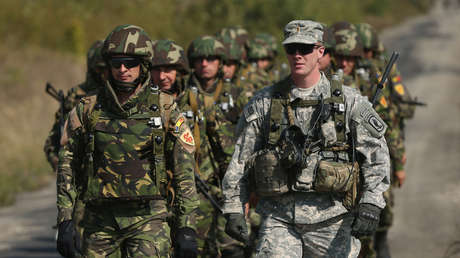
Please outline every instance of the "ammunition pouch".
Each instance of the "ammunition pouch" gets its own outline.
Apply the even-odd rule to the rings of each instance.
[[[263,197],[269,197],[278,196],[283,194],[289,192],[288,170],[287,172],[280,163],[279,152],[276,147],[273,149],[265,149],[257,152],[250,157],[247,163],[246,167],[249,171],[250,178],[255,186],[255,191],[258,196]]]
[[[349,162],[345,163],[321,160],[319,163],[318,169],[314,181],[314,190],[317,192],[330,192],[344,195],[343,204],[348,210],[355,206],[358,196],[359,172],[359,165],[357,162],[351,163]]]
[[[317,152],[312,154],[304,157],[302,162],[303,166],[297,170],[296,180],[291,184],[291,190],[297,192],[312,192],[314,189],[314,184],[315,174],[318,169],[318,165],[320,162],[320,157]]]

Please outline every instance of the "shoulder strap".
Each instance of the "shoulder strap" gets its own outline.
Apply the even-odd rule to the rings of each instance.
[[[337,141],[340,143],[345,143],[346,140],[345,135],[345,107],[344,103],[343,84],[341,79],[337,77],[333,76],[331,80],[331,88],[330,86],[331,94],[330,101],[332,105],[333,110],[334,110],[333,114],[333,118],[337,134]]]

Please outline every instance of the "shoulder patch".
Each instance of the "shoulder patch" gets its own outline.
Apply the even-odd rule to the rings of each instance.
[[[394,88],[397,93],[402,96],[406,94],[405,93],[404,86],[403,85],[399,83],[400,84],[395,85]]]
[[[195,141],[192,133],[190,129],[188,128],[182,132],[179,137],[180,142],[184,144],[183,145],[185,144],[184,148],[185,147],[187,149],[186,147],[189,146],[194,147],[195,145]]]
[[[379,103],[383,106],[381,107],[387,108],[388,106],[388,104],[385,97],[383,96],[381,96]]]
[[[175,124],[174,131],[175,133],[179,133],[181,125],[184,123],[185,119],[183,116],[180,116],[178,120],[177,120]]]
[[[370,133],[373,137],[379,138],[383,136],[386,130],[387,126],[377,113],[372,107],[369,102],[360,101],[357,105],[353,111],[351,116],[353,120],[365,127]]]

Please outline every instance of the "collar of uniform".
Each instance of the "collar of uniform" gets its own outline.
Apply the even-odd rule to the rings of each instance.
[[[320,79],[317,84],[313,86],[313,91],[308,96],[304,97],[301,96],[301,90],[295,86],[291,79],[291,83],[290,100],[290,102],[291,102],[298,98],[305,100],[319,99],[319,98],[322,93],[324,98],[331,96],[330,95],[329,89],[330,87],[329,82],[326,76],[322,71]]]
[[[207,90],[209,91],[205,91],[200,82],[194,73],[191,77],[192,79],[193,85],[191,86],[195,86],[199,92],[205,95],[213,95],[213,94],[217,87],[217,85],[220,79],[218,78],[216,78],[216,80],[212,86]]]

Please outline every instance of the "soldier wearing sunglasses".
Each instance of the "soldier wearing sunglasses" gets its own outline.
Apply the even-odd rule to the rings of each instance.
[[[386,127],[367,99],[361,96],[358,91],[343,85],[336,74],[329,80],[319,69],[319,59],[324,55],[323,26],[317,22],[306,20],[294,20],[285,26],[283,43],[291,71],[289,77],[259,91],[245,107],[237,127],[238,131],[234,154],[223,180],[224,207],[223,212],[227,218],[226,231],[229,235],[243,242],[248,242],[248,231],[244,215],[250,192],[255,192],[259,198],[256,210],[262,217],[255,257],[357,257],[360,249],[359,236],[372,234],[377,226],[380,212],[386,206],[382,194],[389,187],[389,153],[383,136]]]
[[[107,64],[108,74],[97,93],[86,97],[72,110],[66,123],[62,138],[57,181],[58,230],[57,249],[64,257],[71,257],[72,237],[72,214],[76,199],[82,199],[86,205],[82,223],[84,228],[82,253],[84,257],[170,257],[171,245],[170,228],[166,219],[173,220],[178,229],[174,231],[177,242],[174,248],[177,257],[196,257],[197,251],[194,210],[198,207],[197,193],[195,188],[193,154],[195,150],[194,139],[186,120],[175,104],[162,93],[157,85],[151,83],[150,72],[153,52],[151,39],[142,28],[132,25],[122,25],[115,28],[107,37],[102,48],[102,55]],[[169,219],[170,210],[174,217]]]

